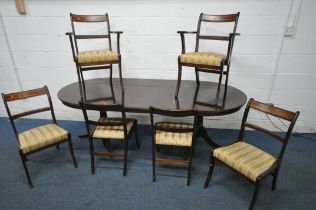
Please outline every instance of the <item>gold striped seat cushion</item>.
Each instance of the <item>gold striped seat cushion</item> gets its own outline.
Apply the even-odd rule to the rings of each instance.
[[[107,51],[99,50],[97,51],[85,51],[79,52],[77,56],[78,62],[78,63],[82,64],[83,63],[100,62],[107,61],[117,61],[118,59],[118,53],[111,51]]]
[[[215,149],[213,155],[218,159],[230,166],[255,182],[258,176],[259,176],[271,167],[275,162],[276,158],[265,152],[247,143],[240,141],[228,146],[222,147]]]
[[[55,143],[59,142],[68,138],[68,131],[62,128],[55,124],[48,124],[46,125],[41,126],[23,132],[18,135],[20,144],[20,148],[24,154],[44,147],[52,144]]]
[[[180,133],[172,132],[161,131],[157,130],[156,133],[155,138],[156,144],[165,145],[183,146],[187,146],[188,147],[192,145],[192,137],[193,133],[191,132],[184,132]],[[160,122],[162,123],[157,123],[157,126],[165,128],[193,128],[193,125],[191,124],[180,123]]]
[[[221,54],[209,52],[190,52],[192,53],[188,53],[180,55],[180,58],[181,62],[185,63],[196,64],[214,66],[221,66],[221,62],[224,60],[226,56]]]
[[[124,129],[123,125],[116,125],[114,126],[97,126],[92,135],[93,138],[99,138],[104,139],[102,138],[109,139],[124,139]],[[100,117],[99,122],[105,122],[103,123],[110,122],[118,122],[122,121],[122,118],[101,118]],[[129,133],[133,125],[133,123],[131,120],[127,120],[127,134]]]

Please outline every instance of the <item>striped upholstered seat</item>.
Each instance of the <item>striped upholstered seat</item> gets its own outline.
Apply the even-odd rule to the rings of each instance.
[[[28,130],[21,133],[19,135],[20,148],[24,154],[44,147],[52,144],[55,143],[68,139],[68,131],[67,131],[55,124],[46,124],[48,125],[39,126],[39,127]]]
[[[215,149],[213,153],[214,157],[215,157],[254,181],[256,181],[257,177],[259,176],[267,170],[274,164],[276,160],[273,156],[251,145],[241,141],[225,147],[221,147],[217,149]]]
[[[221,66],[221,63],[224,59],[225,61],[225,56],[221,54],[209,52],[191,52],[193,53],[188,53],[180,55],[180,59],[182,63],[186,63],[203,65],[216,66]]]
[[[192,132],[188,132],[184,133],[185,132],[180,133],[172,132],[161,131],[157,130],[156,133],[155,138],[156,144],[165,145],[183,146],[187,146],[188,147],[192,145],[192,137],[193,133]],[[193,128],[193,125],[191,124],[179,123],[168,123],[164,122],[162,123],[157,123],[157,126],[164,128]]]
[[[97,126],[95,130],[92,135],[93,138],[110,139],[124,139],[124,134],[123,125],[119,126]],[[100,118],[99,121],[104,123],[107,122],[117,122],[122,121],[122,118]],[[133,122],[129,120],[127,120],[127,134],[129,133],[133,125]]]
[[[79,52],[77,56],[78,62],[80,64],[95,62],[99,62],[114,61],[118,61],[118,53],[111,51],[104,51],[100,50],[98,51],[85,51]]]

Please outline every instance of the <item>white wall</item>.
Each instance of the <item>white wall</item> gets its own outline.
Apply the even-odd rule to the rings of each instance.
[[[112,30],[120,30],[124,31],[121,41],[121,52],[123,59],[123,76],[127,78],[150,78],[177,79],[177,57],[181,49],[179,36],[175,31],[182,30],[195,30],[199,13],[217,14],[241,12],[238,29],[242,35],[236,39],[231,67],[230,84],[246,92],[248,97],[252,97],[265,102],[272,102],[276,105],[293,111],[300,110],[301,114],[297,127],[298,131],[315,131],[316,119],[315,72],[316,60],[316,1],[311,0],[294,0],[261,0],[198,0],[194,1],[184,0],[76,0],[25,0],[27,16],[18,15],[13,0],[0,0],[0,73],[0,92],[10,92],[38,87],[46,84],[50,89],[58,119],[82,119],[79,111],[68,108],[61,104],[57,97],[58,90],[67,84],[77,81],[69,40],[64,34],[71,29],[69,17],[70,12],[81,14],[101,14],[107,12],[110,16]],[[233,115],[213,118],[208,121],[209,126],[238,128],[243,110]],[[300,14],[297,18],[295,37],[283,37],[286,25],[290,25],[298,9]],[[194,71],[184,71],[184,79],[194,79]],[[6,116],[2,103],[0,103],[1,116]],[[264,120],[259,115],[256,120]],[[18,110],[25,107],[15,106]]]

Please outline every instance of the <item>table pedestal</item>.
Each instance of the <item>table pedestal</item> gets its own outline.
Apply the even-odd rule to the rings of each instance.
[[[211,146],[212,148],[216,148],[221,146],[215,142],[208,134],[206,129],[203,125],[203,116],[198,116],[197,119],[197,125],[198,129],[197,134],[197,138],[200,137],[201,137],[205,140],[207,144]]]

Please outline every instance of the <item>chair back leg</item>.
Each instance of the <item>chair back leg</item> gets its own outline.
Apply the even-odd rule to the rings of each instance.
[[[95,174],[95,170],[94,155],[94,150],[93,141],[90,137],[89,140],[90,153],[91,165],[91,174],[93,175]]]
[[[274,191],[275,191],[276,188],[278,175],[279,171],[279,167],[277,167],[273,173],[272,175],[273,175],[272,187],[271,190]]]
[[[122,74],[121,59],[120,59],[118,64],[119,70],[120,83],[121,89],[122,94],[124,95],[124,88]]]
[[[135,135],[136,145],[139,150],[140,146],[138,135],[138,123],[136,120],[135,131]]]
[[[152,173],[153,178],[153,182],[155,182],[156,178],[156,174],[155,171],[156,173],[155,156],[156,150],[156,146],[157,146],[159,145],[155,145],[153,142],[152,144],[152,164],[153,166],[152,171],[153,175]]]
[[[189,150],[189,164],[188,173],[187,182],[187,186],[191,185],[190,184],[190,180],[192,167],[192,162],[193,152],[193,148],[192,146]]]
[[[198,68],[195,68],[196,80],[196,84],[198,88],[200,85],[199,72]]]
[[[176,90],[175,94],[175,98],[178,98],[178,95],[181,83],[182,71],[182,65],[180,61],[180,57],[178,57],[178,76]]]
[[[128,149],[128,142],[126,137],[124,140],[124,163],[123,176],[126,176],[127,172],[127,163]]]

